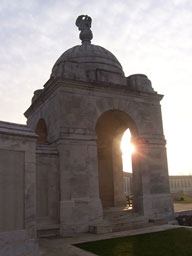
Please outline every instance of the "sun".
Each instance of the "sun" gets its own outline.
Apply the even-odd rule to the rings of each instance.
[[[123,155],[132,154],[134,151],[135,153],[135,146],[130,142],[131,140],[131,134],[129,129],[127,129],[124,133],[122,137],[121,144],[121,150],[123,154]]]
[[[131,140],[131,134],[129,129],[127,129],[124,133],[122,137],[121,143],[120,147],[121,147],[122,154],[123,170],[123,171],[128,172],[132,172],[132,161],[131,156],[135,151],[135,146],[130,142]]]
[[[133,153],[135,152],[135,147],[131,142],[129,146],[130,148],[130,152]]]

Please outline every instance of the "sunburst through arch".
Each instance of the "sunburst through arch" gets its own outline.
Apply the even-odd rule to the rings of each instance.
[[[126,172],[131,172],[132,174],[132,155],[135,151],[135,147],[131,142],[131,134],[130,129],[127,129],[124,133],[121,140],[121,145],[120,145],[122,153],[122,157],[123,171]]]

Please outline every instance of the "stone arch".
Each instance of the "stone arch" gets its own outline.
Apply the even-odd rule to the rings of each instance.
[[[41,118],[41,120],[40,118],[36,126],[35,132],[39,135],[38,142],[40,144],[45,144],[47,141],[47,126],[45,120]]]
[[[120,149],[120,145],[122,136],[125,130],[129,128],[132,135],[133,140],[136,140],[138,136],[138,133],[136,125],[133,119],[125,112],[115,109],[117,110],[109,110],[103,113],[98,119],[96,125],[97,142],[98,156],[98,165],[99,183],[99,187],[100,197],[103,207],[123,206],[126,202],[125,197],[123,186],[123,178],[122,157],[122,153]],[[134,172],[134,165],[133,170]]]
[[[130,121],[130,123],[134,123],[134,126],[131,132],[137,131],[137,133],[140,133],[140,128],[138,124],[139,120],[140,121],[138,117],[138,111],[136,110],[136,106],[133,105],[135,104],[131,104],[125,101],[121,101],[118,99],[117,98],[115,102],[111,101],[110,101],[106,103],[106,101],[102,102],[101,106],[98,107],[100,108],[96,108],[96,112],[94,116],[93,127],[95,128],[97,125],[98,121],[104,114],[109,112],[110,111],[118,111],[125,114],[129,117]]]

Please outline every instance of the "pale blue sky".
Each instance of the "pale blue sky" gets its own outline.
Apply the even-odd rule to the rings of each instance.
[[[92,42],[108,49],[116,56],[122,65],[126,76],[137,73],[145,73],[152,82],[153,87],[158,93],[166,95],[162,101],[162,108],[164,124],[164,130],[167,141],[169,170],[171,174],[178,173],[192,173],[192,159],[191,155],[192,133],[192,101],[191,97],[192,87],[192,0],[186,0],[103,0],[91,1],[73,0],[69,1],[61,0],[48,0],[44,1],[38,0],[1,0],[0,9],[0,112],[0,120],[21,123],[26,123],[23,113],[29,106],[34,90],[42,88],[44,83],[49,79],[52,67],[57,59],[64,51],[73,46],[79,44],[78,31],[74,24],[78,14],[88,14],[93,18],[92,29],[94,37]]]

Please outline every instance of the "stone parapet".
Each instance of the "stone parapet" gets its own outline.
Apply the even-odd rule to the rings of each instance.
[[[38,137],[37,134],[34,133],[34,131],[30,129],[30,128],[25,125],[18,124],[6,122],[0,121],[0,132],[1,134],[5,134],[13,136],[20,136],[36,138]]]

